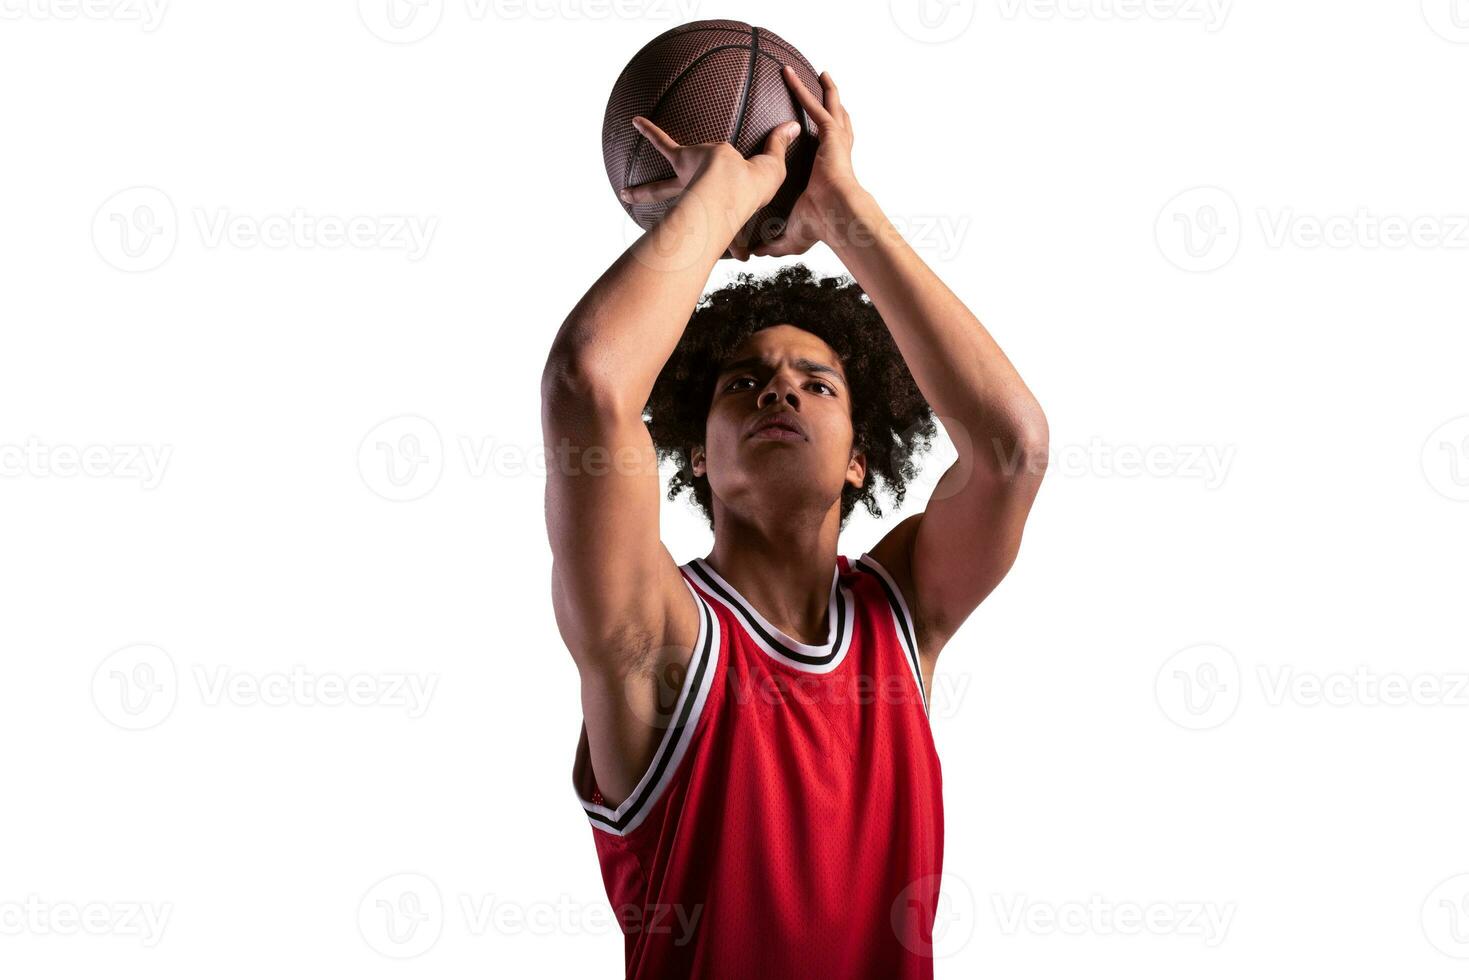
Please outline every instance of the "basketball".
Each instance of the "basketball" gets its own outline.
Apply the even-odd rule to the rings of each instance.
[[[781,73],[782,64],[790,64],[803,84],[820,100],[823,93],[817,72],[802,54],[772,31],[733,20],[700,20],[666,30],[639,50],[619,75],[606,106],[602,135],[605,169],[615,197],[623,188],[676,176],[671,164],[631,125],[634,115],[648,118],[681,145],[727,141],[747,159],[761,150],[770,131],[792,118],[801,122],[802,131],[786,150],[787,177],[771,201],[752,216],[735,239],[751,248],[780,235],[792,207],[807,183],[818,144],[816,126],[792,96]],[[642,229],[651,229],[677,200],[633,205],[617,199],[625,211]]]

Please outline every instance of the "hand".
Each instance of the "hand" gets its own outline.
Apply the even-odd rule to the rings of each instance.
[[[789,65],[783,68],[783,75],[795,98],[817,126],[819,145],[806,187],[793,206],[784,230],[780,236],[755,248],[751,254],[762,256],[781,256],[801,254],[817,241],[829,239],[834,229],[834,210],[842,192],[860,187],[852,169],[851,152],[853,133],[850,115],[842,104],[835,82],[827,71],[820,74],[824,97],[819,101],[801,82]]]
[[[654,123],[642,116],[634,116],[632,124],[675,169],[675,177],[624,188],[620,196],[626,202],[634,204],[658,203],[679,197],[697,178],[706,173],[721,188],[735,195],[739,213],[733,215],[734,227],[737,232],[752,215],[772,199],[786,179],[785,159],[788,147],[800,132],[800,123],[792,120],[777,126],[768,134],[762,151],[746,159],[728,142],[680,145]],[[743,243],[731,242],[725,256],[745,259],[750,254]]]

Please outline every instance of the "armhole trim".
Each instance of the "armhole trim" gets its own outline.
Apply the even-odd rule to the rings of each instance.
[[[921,697],[926,716],[929,711],[929,698],[923,682],[913,617],[895,581],[885,568],[869,553],[864,552],[857,561],[858,567],[875,577],[886,595],[897,635],[905,654]]]
[[[581,795],[579,771],[574,774],[573,785],[582,806],[594,829],[618,836],[626,836],[638,827],[671,782],[689,746],[711,689],[717,665],[720,645],[719,623],[711,608],[685,577],[683,581],[695,601],[700,614],[700,626],[684,683],[679,691],[669,725],[648,768],[633,790],[619,807],[611,808],[588,800]],[[583,725],[582,741],[578,747],[576,769],[580,771],[584,762],[590,773],[589,756],[584,759],[585,729]]]

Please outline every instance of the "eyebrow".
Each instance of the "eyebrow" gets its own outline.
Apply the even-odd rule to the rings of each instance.
[[[807,373],[830,375],[834,380],[845,381],[837,369],[831,366],[805,358],[797,358],[794,362],[796,368]],[[727,363],[719,372],[720,376],[738,371],[750,370],[764,366],[763,360],[755,355]]]

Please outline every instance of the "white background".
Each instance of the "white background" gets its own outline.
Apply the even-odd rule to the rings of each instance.
[[[537,389],[548,341],[579,296],[638,233],[615,202],[602,171],[600,121],[611,82],[638,46],[682,20],[734,16],[775,30],[834,76],[854,119],[856,173],[923,255],[998,337],[1047,410],[1054,454],[1016,568],[942,654],[933,723],[944,767],[947,831],[939,977],[1462,976],[1469,950],[1465,761],[1469,418],[1464,94],[1469,73],[1469,2],[1097,0],[825,4],[429,0],[392,28],[383,0],[241,3],[0,0],[3,159],[0,320],[0,728],[7,770],[0,810],[0,973],[16,977],[619,975],[622,951],[569,774],[579,717],[576,674],[551,621]],[[705,526],[683,502],[666,505],[665,538],[678,561],[707,552]],[[849,524],[841,551],[860,554],[897,515]],[[710,282],[788,261],[721,262]],[[840,271],[820,245],[808,263]],[[352,243],[329,237],[354,218]]]

